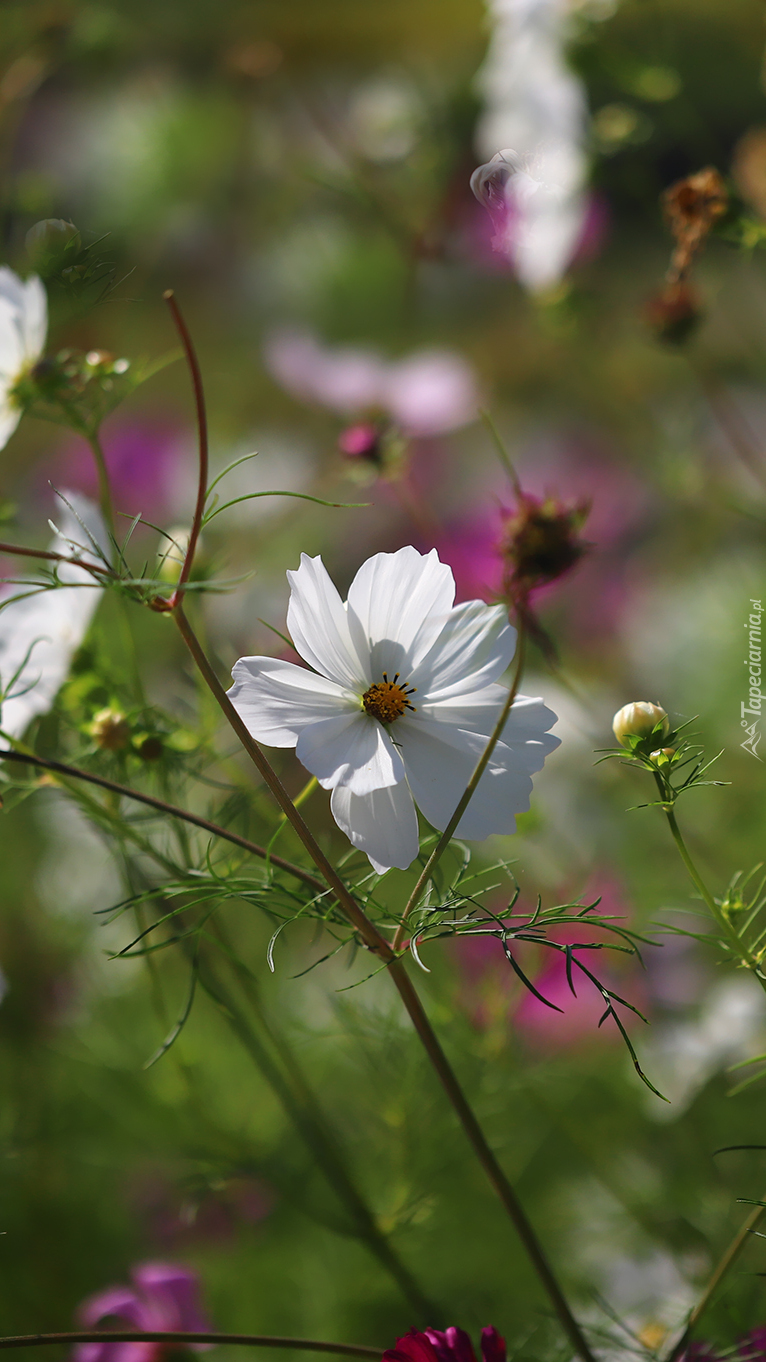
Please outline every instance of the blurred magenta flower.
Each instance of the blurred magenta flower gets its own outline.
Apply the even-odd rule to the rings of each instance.
[[[524,490],[534,497],[554,497],[571,505],[587,501],[590,505],[585,535],[591,548],[587,556],[578,564],[570,587],[568,579],[536,588],[536,600],[545,600],[552,590],[566,605],[567,624],[583,641],[598,641],[614,633],[630,595],[628,557],[650,503],[646,489],[632,473],[576,439],[557,444],[540,441],[523,451],[517,462]],[[503,591],[503,543],[511,511],[512,494],[501,491],[488,495],[484,506],[476,505],[450,520],[435,541],[441,558],[453,568],[459,601],[480,598],[490,602],[500,599]]]
[[[426,438],[446,433],[474,421],[478,412],[478,387],[472,368],[457,354],[444,350],[420,350],[397,362],[386,361],[375,351],[360,347],[326,347],[306,332],[277,331],[266,340],[264,354],[267,371],[289,393],[300,401],[321,405],[348,419],[373,415],[387,420],[411,438]],[[357,455],[357,448],[345,451]]]
[[[131,1272],[133,1286],[123,1285],[113,1286],[88,1298],[78,1310],[78,1319],[83,1328],[94,1329],[107,1319],[137,1331],[206,1332],[211,1327],[199,1304],[199,1281],[196,1273],[179,1265],[150,1262],[138,1265]],[[160,1342],[111,1342],[106,1335],[103,1342],[79,1344],[74,1351],[74,1362],[157,1362],[179,1346]],[[189,1345],[198,1351],[205,1350],[206,1344]]]
[[[474,1350],[469,1337],[464,1331],[453,1325],[444,1330],[428,1329],[419,1332],[413,1328],[405,1335],[396,1340],[396,1347],[384,1351],[382,1362],[476,1362]],[[485,1326],[481,1332],[481,1351],[483,1362],[506,1362],[506,1341],[493,1326]]]

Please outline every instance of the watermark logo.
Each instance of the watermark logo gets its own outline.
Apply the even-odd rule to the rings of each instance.
[[[741,726],[746,732],[746,739],[739,745],[759,760],[763,760],[758,753],[758,747],[762,734],[760,728],[763,701],[766,697],[761,689],[762,677],[762,641],[761,620],[763,612],[762,601],[750,599],[751,612],[743,627],[748,631],[748,655],[744,661],[744,665],[749,668],[749,683],[748,700],[741,702]]]

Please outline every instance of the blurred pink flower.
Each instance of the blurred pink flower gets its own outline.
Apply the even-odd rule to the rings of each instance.
[[[604,999],[592,982],[577,968],[573,969],[574,996],[568,984],[565,953],[520,942],[513,946],[514,956],[537,990],[560,1011],[545,1005],[520,983],[505,956],[501,943],[496,937],[464,935],[454,943],[460,979],[460,1004],[479,1031],[498,1023],[508,1026],[539,1048],[566,1048],[598,1034],[598,1024],[605,1010]],[[584,965],[601,981],[644,1010],[644,987],[637,959],[621,955],[611,957],[609,951],[577,951]],[[626,921],[630,912],[618,883],[607,874],[593,879],[580,897],[583,903],[601,899],[598,912]],[[551,938],[563,944],[610,941],[609,933],[600,928],[561,928],[551,933]],[[620,1008],[621,1019],[628,1025],[632,1013]],[[613,1023],[602,1028],[602,1033],[617,1034]],[[636,983],[641,984],[637,998]],[[516,912],[525,911],[517,904]]]
[[[282,331],[271,334],[264,346],[265,365],[271,376],[291,395],[304,402],[316,403],[349,419],[370,414],[385,417],[409,437],[418,438],[444,434],[476,419],[479,392],[472,368],[457,353],[441,350],[420,350],[397,362],[386,361],[372,349],[324,346],[308,333]]]
[[[199,1282],[196,1274],[180,1265],[144,1262],[131,1271],[133,1286],[114,1286],[92,1296],[81,1305],[78,1316],[81,1327],[88,1329],[96,1328],[103,1320],[114,1319],[126,1328],[138,1331],[201,1332],[209,1331],[211,1327],[199,1304]],[[179,1346],[155,1342],[111,1342],[106,1335],[104,1342],[79,1344],[74,1351],[74,1362],[157,1362]],[[207,1344],[190,1345],[197,1351],[204,1350]]]

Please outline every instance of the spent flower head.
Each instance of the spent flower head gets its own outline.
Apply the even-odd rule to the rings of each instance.
[[[590,503],[584,499],[567,505],[550,494],[542,499],[523,492],[518,498],[516,508],[506,515],[500,550],[504,565],[503,580],[504,593],[514,604],[526,599],[530,592],[557,579],[572,568],[588,550],[589,544],[580,537],[580,531],[589,513]]]

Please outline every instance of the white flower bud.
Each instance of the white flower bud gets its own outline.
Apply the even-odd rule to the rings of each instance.
[[[670,731],[670,725],[666,711],[656,703],[645,701],[638,701],[626,705],[615,714],[612,727],[616,738],[622,746],[630,746],[628,739],[632,737],[647,738],[652,734],[658,724],[662,724],[659,736],[666,737]]]

